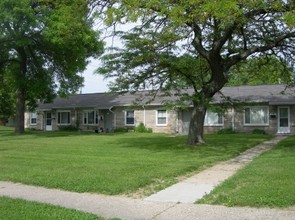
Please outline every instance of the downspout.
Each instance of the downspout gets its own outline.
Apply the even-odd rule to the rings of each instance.
[[[143,123],[145,127],[146,125],[146,110],[144,105],[142,106],[143,110]]]
[[[74,120],[75,124],[75,125],[80,132],[80,125],[78,124],[80,124],[78,120],[78,115],[77,110],[78,109],[74,108],[75,114],[75,122]]]
[[[174,110],[176,111],[176,123],[175,127],[176,125],[175,130],[178,135],[179,133],[179,116],[180,112],[179,114],[179,109]]]
[[[45,131],[46,131],[46,111],[43,111],[42,116],[42,121],[43,119],[42,126],[42,130]]]
[[[111,106],[108,110],[112,113],[113,113],[114,117],[114,122],[113,123],[115,129],[116,127],[116,115],[114,111],[112,111],[112,108],[115,106]]]
[[[235,131],[235,110],[236,109],[232,108],[232,130]]]
[[[38,113],[37,114],[37,118],[40,122],[40,129],[43,130],[44,130],[43,124],[44,122],[44,114],[40,112]],[[41,120],[39,119],[41,116]]]

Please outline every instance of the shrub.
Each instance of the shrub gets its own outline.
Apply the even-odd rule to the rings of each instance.
[[[136,126],[134,130],[136,131],[134,132],[143,133],[152,133],[152,129],[150,128],[146,128],[144,124],[142,123],[141,123],[137,126]]]
[[[114,131],[116,133],[121,133],[128,132],[128,129],[123,127],[119,128],[115,128]]]
[[[38,130],[35,128],[27,128],[25,129],[27,132],[36,131]]]
[[[238,133],[231,128],[225,128],[220,130],[216,133],[219,134],[233,134]]]
[[[58,127],[60,131],[78,131],[78,128],[76,126],[72,125],[69,125],[65,126],[60,126]]]
[[[252,134],[266,134],[266,132],[264,130],[260,129],[253,129],[252,132]]]

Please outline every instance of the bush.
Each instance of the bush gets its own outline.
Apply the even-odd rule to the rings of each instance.
[[[36,131],[38,130],[35,128],[27,128],[25,129],[27,132]]]
[[[128,132],[128,129],[123,127],[119,128],[115,128],[114,131],[116,133],[123,133]]]
[[[134,130],[136,131],[134,132],[143,133],[152,133],[152,129],[150,128],[146,128],[144,124],[142,123],[141,123],[137,126],[136,126]]]
[[[253,129],[252,132],[252,134],[266,134],[266,132],[264,130],[260,129]]]
[[[231,128],[225,128],[220,130],[216,133],[219,134],[233,134],[238,133]]]
[[[78,131],[78,128],[76,126],[70,125],[66,125],[68,126],[60,126],[58,127],[60,131]]]

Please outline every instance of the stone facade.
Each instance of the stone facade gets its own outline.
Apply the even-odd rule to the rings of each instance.
[[[26,127],[42,130],[57,130],[63,127],[73,126],[82,130],[91,130],[107,132],[111,132],[117,128],[126,128],[131,131],[137,126],[143,123],[147,128],[151,128],[154,132],[188,134],[192,109],[189,105],[186,110],[176,108],[174,109],[166,110],[164,105],[165,101],[177,101],[177,96],[167,96],[159,94],[152,100],[148,99],[150,95],[149,91],[138,91],[140,92],[122,94],[114,93],[110,94],[100,93],[71,95],[66,98],[58,97],[51,103],[39,103],[37,111],[37,114],[26,114]],[[294,95],[295,91],[295,87],[288,87],[280,85],[238,86],[232,87],[225,87],[221,89],[222,97],[219,93],[214,96],[211,104],[218,105],[227,101],[223,97],[228,97],[241,107],[233,109],[231,108],[225,109],[223,114],[207,111],[204,128],[206,133],[213,133],[223,129],[231,129],[240,132],[250,132],[256,129],[262,130],[268,133],[295,133],[295,100]],[[193,89],[184,89],[185,94],[192,94]],[[135,100],[137,107],[134,107]]]
[[[159,106],[145,106],[133,108],[126,106],[121,106],[110,109],[96,109],[90,108],[68,109],[46,111],[35,114],[36,119],[32,119],[32,113],[26,113],[25,118],[25,127],[40,130],[58,130],[63,126],[72,126],[77,127],[81,130],[111,132],[117,128],[127,128],[128,130],[132,130],[142,122],[146,128],[151,128],[156,133],[172,133],[187,134],[189,126],[191,110],[182,110],[178,109],[170,110],[165,110],[164,106],[157,105]],[[290,105],[286,106],[267,105],[263,103],[257,106],[265,106],[268,110],[267,123],[262,125],[250,125],[245,123],[245,112],[244,108],[236,109],[228,109],[223,113],[222,123],[214,125],[205,125],[204,128],[205,133],[215,133],[222,129],[230,128],[238,132],[251,132],[255,129],[263,130],[267,133],[273,134],[279,132],[279,125],[281,118],[279,109],[289,110],[286,120],[286,125],[289,129],[288,133],[295,133],[295,117],[293,116],[295,112],[295,106]],[[69,123],[65,124],[58,124],[58,115],[62,112],[69,112]],[[95,123],[91,124],[85,123],[85,112],[92,112],[93,110],[96,114],[95,119]],[[126,123],[126,112],[129,111],[133,112],[134,123],[130,124]],[[158,117],[159,112],[163,113],[162,123],[158,123],[160,119]],[[51,117],[50,119],[47,118],[48,112]],[[47,123],[51,124],[51,128],[49,129]]]
[[[144,107],[144,106],[140,108],[118,107],[114,110],[114,114],[116,115],[114,125],[115,128],[126,128],[131,130],[135,127],[142,123],[144,124],[146,128],[150,128],[154,131],[152,132],[161,133],[175,133],[177,130],[177,112],[173,110],[167,110],[166,113],[167,118],[167,123],[163,125],[161,125],[157,124],[157,111],[160,110],[164,110],[166,109],[161,106],[150,106]],[[134,111],[134,124],[130,125],[126,124],[126,112],[128,111]]]

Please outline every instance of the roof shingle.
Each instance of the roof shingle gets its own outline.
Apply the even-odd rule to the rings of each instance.
[[[148,101],[148,91],[144,91],[142,92],[138,92],[134,94],[128,93],[123,95],[119,94],[100,93],[84,94],[71,95],[66,98],[57,97],[52,103],[39,103],[38,108],[39,111],[45,110],[56,109],[83,108],[87,108],[108,109],[115,106],[126,106],[133,105],[138,98],[143,99],[141,102],[143,104]],[[222,102],[222,96],[227,97],[240,102],[268,103],[271,105],[295,104],[295,88],[286,87],[286,85],[260,85],[258,86],[244,86],[224,87],[221,91],[221,95],[219,92],[215,95],[213,100],[217,103]],[[174,96],[170,97],[160,96],[156,96],[154,100],[149,103],[149,105],[161,105],[164,101],[171,100],[175,101],[178,98]],[[192,90],[186,90],[186,92],[192,94]]]

